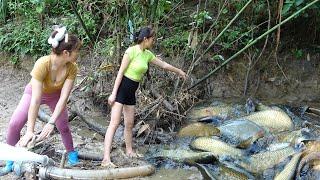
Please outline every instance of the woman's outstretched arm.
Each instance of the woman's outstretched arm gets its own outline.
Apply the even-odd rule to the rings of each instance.
[[[156,65],[166,70],[173,72],[177,74],[182,78],[185,80],[187,76],[185,72],[180,69],[175,67],[156,57],[156,58],[151,61],[151,63]]]

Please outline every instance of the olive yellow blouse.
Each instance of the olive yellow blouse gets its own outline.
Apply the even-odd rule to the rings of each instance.
[[[50,56],[43,56],[37,60],[30,74],[32,77],[42,82],[43,83],[43,87],[42,92],[48,94],[56,92],[62,89],[64,83],[66,79],[76,80],[75,79],[77,74],[78,68],[77,64],[69,62],[67,65],[66,76],[61,81],[55,82],[52,81],[50,70],[51,70],[51,65]]]

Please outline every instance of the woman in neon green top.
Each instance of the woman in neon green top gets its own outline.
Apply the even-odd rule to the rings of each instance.
[[[161,67],[166,70],[176,73],[185,80],[186,78],[186,73],[179,69],[157,58],[152,52],[148,50],[153,45],[154,33],[151,28],[146,27],[135,33],[135,46],[130,47],[125,51],[119,71],[117,75],[112,93],[108,98],[108,102],[112,107],[111,116],[111,120],[105,135],[105,144],[104,157],[101,165],[107,167],[116,167],[111,161],[110,156],[111,146],[115,131],[117,129],[121,119],[121,113],[124,113],[124,121],[125,125],[124,136],[126,147],[126,154],[130,157],[135,157],[137,156],[132,147],[132,131],[134,123],[134,113],[135,111],[134,106],[136,102],[135,93],[139,85],[139,83],[142,79],[148,68],[148,64],[151,63]]]

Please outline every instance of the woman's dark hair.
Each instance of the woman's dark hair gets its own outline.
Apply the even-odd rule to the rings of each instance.
[[[62,54],[63,51],[66,50],[71,53],[71,52],[80,48],[82,44],[82,43],[78,37],[72,34],[68,34],[68,40],[69,41],[65,42],[66,35],[60,42],[59,40],[59,45],[55,48],[52,47],[52,51],[56,54],[58,55]],[[58,32],[59,31],[54,31],[51,35],[52,38],[54,38]]]
[[[152,28],[148,27],[143,27],[145,28],[142,28],[137,32],[134,34],[134,42],[138,44],[140,44],[144,39],[145,38],[149,38],[154,36],[154,32],[153,32]]]

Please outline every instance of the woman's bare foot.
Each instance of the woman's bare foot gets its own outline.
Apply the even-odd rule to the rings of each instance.
[[[108,168],[108,169],[111,168],[109,169],[113,168],[117,168],[119,167],[111,162],[103,161],[102,160],[101,167]]]
[[[133,152],[128,152],[126,153],[127,157],[132,158],[139,158],[143,157],[143,155]]]

